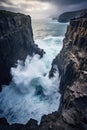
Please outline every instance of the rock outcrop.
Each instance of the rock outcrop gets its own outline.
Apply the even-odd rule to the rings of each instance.
[[[69,130],[73,127],[75,128],[73,129],[86,130],[87,130],[87,17],[85,14],[83,17],[79,18],[73,19],[70,21],[70,25],[68,26],[67,31],[65,35],[63,47],[60,53],[56,57],[53,61],[52,68],[50,72],[50,76],[52,76],[55,71],[53,68],[54,65],[57,65],[61,78],[60,87],[60,91],[62,95],[60,107],[60,112],[61,120],[70,127]],[[69,129],[67,128],[65,128],[65,130]]]
[[[37,45],[35,44],[34,44],[32,28],[31,24],[31,20],[30,16],[27,16],[23,14],[10,12],[1,10],[0,13],[0,84],[8,84],[11,79],[10,68],[14,66],[17,62],[17,60],[25,60],[27,56],[28,55],[32,56],[35,53],[39,54],[42,58],[44,51],[40,49],[39,49]]]
[[[41,120],[40,125],[38,125],[37,121],[36,121],[32,119],[25,125],[17,124],[9,125],[6,120],[7,119],[0,119],[0,130],[45,130],[87,130],[87,17],[85,16],[83,16],[83,17],[75,19],[73,19],[70,21],[70,25],[68,26],[67,31],[65,35],[63,47],[60,53],[56,57],[53,61],[51,70],[49,76],[52,77],[56,71],[54,66],[57,65],[61,78],[60,86],[61,98],[60,108],[59,111],[53,112],[54,113],[48,115],[44,115]]]
[[[1,118],[0,121],[0,130],[39,130],[38,122],[36,120],[32,119],[30,119],[30,120],[27,124],[23,125],[25,124],[15,124],[9,125],[6,119],[5,118]]]

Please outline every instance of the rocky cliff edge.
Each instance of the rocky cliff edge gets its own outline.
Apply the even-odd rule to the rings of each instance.
[[[56,65],[58,67],[61,78],[60,86],[61,98],[60,108],[59,111],[53,113],[48,115],[44,115],[41,120],[40,125],[37,124],[37,121],[36,121],[32,119],[25,125],[16,124],[12,125],[9,125],[6,120],[7,119],[1,119],[0,122],[0,126],[1,130],[5,129],[3,130],[17,130],[15,129],[22,130],[87,130],[87,17],[83,16],[83,17],[75,19],[70,20],[70,24],[67,29],[63,43],[63,47],[60,53],[56,57],[53,61],[52,66],[52,68],[49,75],[51,77],[53,76],[55,71],[53,66]]]
[[[63,41],[63,47],[60,53],[56,57],[53,61],[52,68],[50,72],[50,76],[53,76],[53,72],[54,72],[53,66],[56,64],[59,70],[59,71],[61,78],[60,87],[60,91],[62,95],[60,107],[60,115],[63,122],[67,124],[70,128],[67,127],[66,129],[64,126],[64,130],[78,129],[81,130],[87,130],[87,17],[85,14],[83,17],[74,19],[71,20],[66,32],[65,37]]]
[[[11,79],[10,68],[14,66],[17,62],[17,60],[25,60],[27,56],[28,55],[32,56],[34,54],[39,54],[42,58],[44,51],[40,49],[39,49],[37,45],[35,44],[34,44],[32,28],[31,23],[31,19],[29,15],[25,15],[23,14],[10,12],[8,11],[0,10],[0,84],[8,84]]]

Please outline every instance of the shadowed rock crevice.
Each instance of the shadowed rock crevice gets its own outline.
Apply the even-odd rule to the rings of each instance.
[[[51,78],[55,75],[54,74],[56,70],[55,67],[56,65],[59,70],[59,72],[61,77],[60,86],[61,98],[60,107],[59,111],[55,112],[52,113],[47,115],[43,115],[41,121],[39,125],[38,125],[37,121],[36,121],[32,119],[26,124],[25,125],[17,124],[9,125],[6,120],[7,119],[0,119],[0,130],[46,130],[87,130],[87,17],[85,14],[85,16],[71,20],[69,25],[67,28],[67,33],[66,31],[65,37],[63,41],[63,47],[60,53],[60,54],[57,55],[53,61],[51,70],[49,74],[50,79]],[[34,42],[31,38],[32,43],[28,45],[32,46]],[[22,48],[26,48],[26,46],[27,44],[24,45],[23,43],[21,44],[25,46]],[[25,34],[21,36],[27,36]],[[24,40],[24,39],[25,38],[21,39]],[[23,52],[25,51],[23,50],[22,50]]]
[[[72,19],[70,22],[70,24],[67,29],[63,43],[63,47],[59,55],[57,55],[52,64],[52,68],[50,72],[51,74],[54,73],[53,66],[56,65],[57,65],[58,68],[60,73],[61,78],[60,85],[60,91],[62,95],[60,106],[60,110],[61,120],[62,120],[70,127],[69,129],[72,129],[74,126],[74,129],[85,130],[87,129],[87,102],[86,104],[87,100],[87,19],[86,15],[80,18]],[[68,130],[68,128],[67,129],[63,123],[65,130]]]

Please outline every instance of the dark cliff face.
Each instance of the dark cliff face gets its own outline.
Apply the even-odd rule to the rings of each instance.
[[[0,84],[8,84],[11,79],[10,70],[10,68],[16,64],[17,60],[25,60],[25,59],[27,56],[28,55],[32,56],[34,52],[40,55],[41,56],[43,56],[43,50],[39,49],[37,45],[34,44],[32,29],[31,24],[31,20],[30,16],[28,16],[18,13],[14,13],[6,11],[0,11]]]
[[[85,10],[81,10],[69,12],[65,12],[58,17],[58,21],[63,23],[70,22],[70,19],[74,18],[77,17],[75,18],[83,16],[85,13],[87,16],[87,9],[83,9]]]
[[[60,106],[60,111],[55,112],[51,113],[53,114],[45,115],[42,117],[40,125],[37,124],[37,121],[36,121],[32,119],[25,125],[16,124],[10,125],[7,123],[6,119],[0,119],[0,129],[3,130],[17,130],[15,129],[22,130],[87,130],[87,19],[86,17],[82,17],[80,18],[71,20],[70,24],[67,29],[65,36],[63,47],[59,55],[57,55],[52,64],[52,68],[49,75],[51,77],[55,74],[52,74],[56,71],[53,66],[56,64],[59,70],[59,71],[61,78],[60,87],[60,91],[62,95]]]
[[[80,17],[82,18],[73,19],[70,21],[70,25],[68,26],[64,41],[63,47],[59,55],[57,55],[53,62],[52,67],[50,74],[50,76],[52,76],[54,71],[53,68],[53,67],[55,63],[58,67],[60,74],[61,78],[60,87],[60,91],[62,95],[61,103],[60,105],[61,121],[62,119],[65,123],[74,127],[74,129],[78,128],[80,130],[80,129],[87,130],[87,17]],[[67,130],[66,128],[65,130]]]

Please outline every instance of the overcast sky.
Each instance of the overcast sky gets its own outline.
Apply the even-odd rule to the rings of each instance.
[[[3,9],[15,12],[19,12],[27,14],[33,16],[31,17],[35,19],[39,18],[43,18],[48,17],[54,15],[58,15],[63,12],[67,11],[78,10],[87,8],[87,0],[0,0],[0,9]]]

